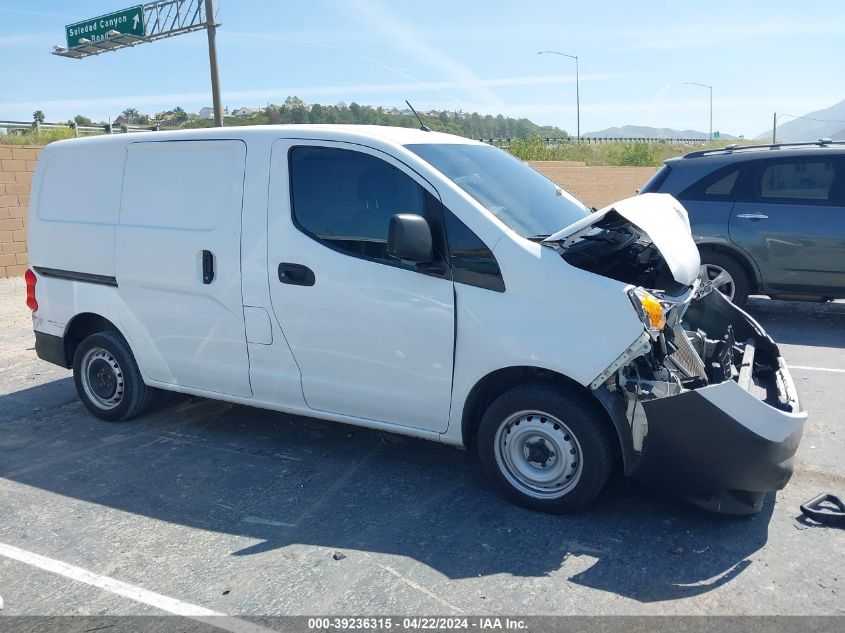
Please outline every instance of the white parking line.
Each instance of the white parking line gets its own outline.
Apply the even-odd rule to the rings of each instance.
[[[845,369],[828,368],[807,366],[789,365],[790,369],[806,370],[813,371],[818,371],[838,373],[845,373]]]
[[[270,633],[270,629],[209,609],[188,603],[160,594],[108,577],[96,574],[87,570],[6,544],[0,542],[0,555],[32,566],[109,592],[172,614],[187,617],[235,633]]]

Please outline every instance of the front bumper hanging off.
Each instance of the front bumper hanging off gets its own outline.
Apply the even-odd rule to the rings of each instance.
[[[740,340],[751,341],[750,364],[738,377],[667,396],[641,400],[648,430],[639,453],[626,455],[626,472],[636,478],[678,492],[700,507],[716,512],[739,515],[759,513],[767,492],[783,489],[793,473],[793,462],[807,417],[801,409],[793,381],[776,345],[755,320],[715,291],[692,304],[685,317],[697,327],[709,332],[726,330],[729,325]],[[760,360],[754,360],[754,347]]]
[[[791,412],[779,410],[761,401],[733,381],[722,383],[643,403],[648,422],[648,431],[641,458],[632,475],[653,482],[667,482],[697,505],[713,511],[731,514],[751,514],[760,511],[766,492],[783,489],[791,477],[793,470],[793,458],[798,448],[807,414],[799,411]],[[783,375],[789,379],[788,370],[783,367]]]

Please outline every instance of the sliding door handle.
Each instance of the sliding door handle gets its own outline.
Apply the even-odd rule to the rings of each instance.
[[[212,252],[208,250],[202,250],[202,280],[205,285],[211,284],[215,277],[214,264],[214,256]]]
[[[743,213],[736,216],[737,218],[755,220],[761,220],[768,219],[768,215],[760,213]]]
[[[312,270],[306,266],[292,263],[280,263],[278,267],[278,273],[279,281],[286,284],[305,286],[313,286],[315,283],[315,276]]]

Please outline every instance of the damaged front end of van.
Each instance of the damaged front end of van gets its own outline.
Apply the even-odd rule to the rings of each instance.
[[[685,211],[678,201],[666,194],[648,194],[625,200],[598,211],[543,240],[572,266],[623,282],[644,329],[638,338],[589,385],[613,419],[622,440],[626,474],[680,493],[702,508],[735,516],[760,512],[766,492],[782,489],[789,480],[807,414],[802,411],[792,378],[776,344],[754,319],[698,277],[700,261]]]

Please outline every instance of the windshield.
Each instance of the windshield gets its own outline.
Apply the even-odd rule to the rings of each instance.
[[[550,235],[584,217],[590,212],[587,207],[543,175],[513,156],[495,147],[484,145],[452,144],[411,144],[406,147],[436,168],[486,208],[511,229],[523,237],[531,238]]]

